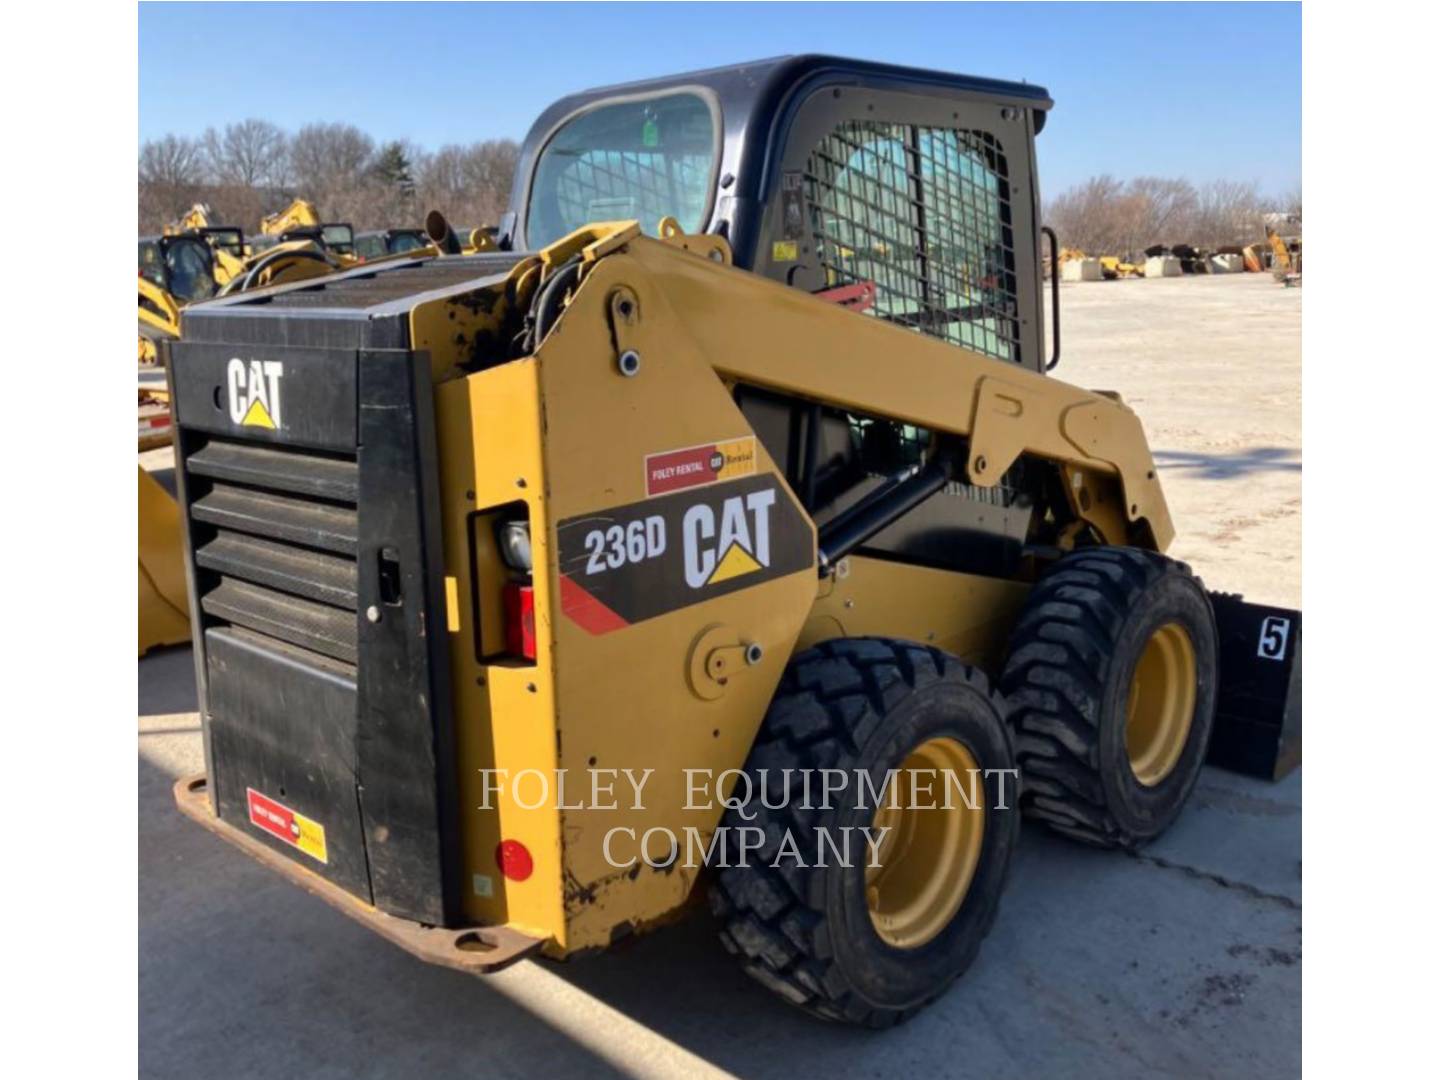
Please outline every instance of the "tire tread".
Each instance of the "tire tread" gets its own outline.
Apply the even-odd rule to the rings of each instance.
[[[1005,717],[1005,703],[983,672],[927,645],[882,638],[843,638],[824,642],[797,656],[782,681],[753,748],[747,769],[778,769],[854,758],[882,718],[910,694],[946,679],[962,681]],[[831,926],[818,891],[820,877],[793,866],[791,875],[754,859],[748,866],[719,869],[710,888],[710,907],[720,924],[723,947],[742,958],[744,971],[786,1000],[819,1017],[875,1028],[889,1027],[908,1018],[944,991],[943,985],[925,1000],[902,1010],[873,1007],[852,990],[835,961]],[[768,841],[758,854],[764,858],[786,829],[802,833],[812,827],[788,799],[779,810],[757,805],[753,824],[765,830]],[[993,924],[999,896],[986,915],[986,926]],[[817,896],[806,895],[806,884],[816,886]]]
[[[1009,704],[1022,780],[1021,806],[1026,815],[1067,836],[1095,846],[1129,849],[1138,846],[1136,839],[1121,828],[1107,805],[1100,773],[1099,739],[1100,707],[1104,683],[1126,615],[1140,595],[1167,573],[1194,577],[1188,565],[1139,548],[1099,547],[1068,555],[1037,584],[1012,634],[1010,652],[1000,686]]]

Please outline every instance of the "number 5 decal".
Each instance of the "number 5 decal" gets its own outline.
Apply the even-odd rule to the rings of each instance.
[[[1261,625],[1258,651],[1257,655],[1261,658],[1283,662],[1286,654],[1291,622],[1290,619],[1277,616],[1268,616]]]

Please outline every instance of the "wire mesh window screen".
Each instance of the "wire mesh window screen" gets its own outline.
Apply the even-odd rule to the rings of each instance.
[[[572,119],[560,128],[540,154],[531,193],[527,240],[532,249],[545,245],[586,224],[600,221],[636,219],[653,236],[662,217],[674,215],[687,232],[703,229],[713,183],[716,129],[710,107],[696,95],[684,93],[602,106]]]
[[[999,142],[989,133],[867,121],[849,121],[838,126],[811,152],[806,169],[806,191],[815,248],[829,286],[873,281],[877,292],[874,315],[1003,360],[1020,362],[1017,281],[1007,165]]]
[[[712,159],[712,154],[677,155],[629,151],[596,150],[581,154],[559,178],[555,192],[561,218],[570,223],[636,219],[652,234],[661,218],[671,214],[683,222],[698,222],[705,211],[708,196],[707,187]]]

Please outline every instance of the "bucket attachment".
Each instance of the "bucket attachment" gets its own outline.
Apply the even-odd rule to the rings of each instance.
[[[1294,610],[1247,603],[1238,595],[1211,593],[1220,638],[1219,661],[1220,682],[1214,729],[1207,759],[1209,763],[1238,773],[1279,781],[1301,763],[1301,612]]]

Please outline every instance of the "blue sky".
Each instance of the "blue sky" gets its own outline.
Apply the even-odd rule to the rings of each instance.
[[[815,51],[1040,83],[1057,102],[1038,144],[1043,190],[1051,195],[1094,174],[1182,176],[1198,182],[1220,177],[1255,181],[1277,195],[1298,185],[1300,174],[1300,4],[841,4],[168,4],[140,4],[140,140],[171,132],[191,135],[254,115],[292,130],[313,120],[352,122],[378,139],[408,138],[425,147],[504,136],[520,139],[543,106],[564,93],[593,86],[789,53]]]

